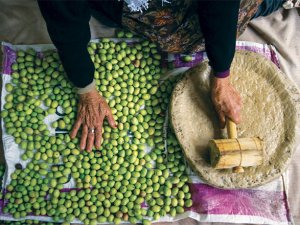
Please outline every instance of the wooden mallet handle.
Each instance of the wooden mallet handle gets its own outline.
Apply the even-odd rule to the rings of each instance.
[[[226,119],[227,134],[229,139],[237,139],[237,130],[236,125],[231,119],[227,118]],[[234,173],[243,173],[244,171],[243,167],[241,166],[236,166],[238,167],[234,167],[233,170]]]
[[[227,118],[226,120],[227,134],[229,139],[237,139],[237,130],[236,125],[231,119]]]

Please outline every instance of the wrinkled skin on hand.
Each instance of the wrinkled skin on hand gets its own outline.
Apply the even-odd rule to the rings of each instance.
[[[223,129],[225,127],[226,119],[226,117],[230,118],[231,120],[237,124],[240,123],[240,114],[242,106],[242,100],[240,95],[237,91],[231,84],[229,80],[229,77],[225,78],[213,78],[211,97],[216,110],[218,114],[220,120],[221,126]]]
[[[80,149],[85,149],[90,152],[94,145],[98,149],[101,147],[102,131],[103,122],[106,116],[110,126],[113,128],[116,128],[116,123],[114,119],[110,108],[104,98],[100,95],[96,89],[84,94],[79,94],[79,102],[76,122],[74,123],[72,131],[70,133],[70,138],[75,138],[77,134],[80,127],[82,127],[82,131],[80,145]],[[91,129],[94,129],[94,133],[90,132]]]

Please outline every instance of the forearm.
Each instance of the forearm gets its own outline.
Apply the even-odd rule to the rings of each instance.
[[[205,40],[206,51],[209,59],[209,62],[212,67],[214,71],[216,76],[222,78],[229,76],[230,72],[230,66],[234,56],[235,51],[236,35],[237,24],[238,18],[239,4],[239,0],[223,1],[199,1],[198,6],[198,11],[199,19],[201,27]]]
[[[65,45],[56,44],[57,49],[65,71],[69,79],[77,88],[81,88],[85,87],[93,82],[94,76],[94,69],[95,71],[94,65],[87,50],[87,45],[79,43],[77,44],[63,44]]]
[[[93,81],[94,69],[94,65],[87,50],[87,45],[90,39],[90,31],[89,27],[90,11],[86,1],[54,1],[38,0],[39,6],[46,23],[49,35],[53,43],[56,47],[66,73],[71,82],[77,87],[84,87],[88,85]]]

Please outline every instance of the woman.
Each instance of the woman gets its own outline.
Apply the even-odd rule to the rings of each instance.
[[[106,116],[111,127],[116,127],[111,111],[104,98],[97,92],[93,79],[94,67],[87,50],[87,45],[90,40],[89,20],[92,15],[103,23],[109,26],[123,26],[157,43],[161,50],[170,53],[189,53],[206,49],[210,64],[214,72],[212,91],[212,99],[221,121],[221,125],[225,126],[225,117],[229,117],[236,123],[240,123],[240,113],[242,102],[239,94],[229,82],[230,66],[234,56],[236,39],[245,29],[251,18],[267,15],[276,10],[283,4],[287,7],[299,6],[300,1],[266,0],[225,0],[221,1],[205,0],[194,1],[190,0],[171,0],[167,3],[161,0],[150,0],[148,5],[146,0],[125,0],[125,2],[116,0],[57,1],[39,0],[39,6],[46,22],[49,34],[58,51],[65,70],[69,78],[78,89],[79,99],[79,105],[77,119],[70,134],[73,139],[82,125],[82,134],[80,144],[81,149],[91,150],[94,145],[100,149],[103,121]]]

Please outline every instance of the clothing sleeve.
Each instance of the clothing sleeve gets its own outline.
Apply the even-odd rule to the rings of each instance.
[[[93,63],[87,50],[87,45],[91,38],[89,25],[90,15],[90,10],[87,1],[81,0],[74,1],[64,0],[38,0],[38,4],[47,26],[49,36],[56,47],[66,73],[71,82],[78,88],[85,87],[93,82],[94,72],[95,68]]]
[[[197,13],[198,11],[200,25],[204,36],[206,50],[210,65],[211,65],[215,73],[215,76],[220,78],[229,76],[230,71],[230,67],[234,56],[235,50],[238,17],[240,1],[238,0],[198,0],[198,6]]]

